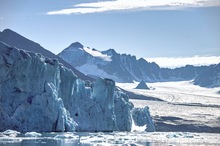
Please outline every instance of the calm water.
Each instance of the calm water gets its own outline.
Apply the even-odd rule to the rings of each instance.
[[[202,133],[175,132],[156,132],[152,133],[142,132],[122,132],[104,133],[98,132],[100,133],[90,133],[86,132],[82,133],[79,132],[75,133],[65,132],[67,133],[42,133],[36,134],[30,133],[32,134],[14,134],[12,133],[8,134],[0,133],[0,146],[62,146],[85,145],[85,146],[90,145],[144,145],[148,146],[163,145],[202,145],[206,146],[207,145],[220,145],[220,134]]]

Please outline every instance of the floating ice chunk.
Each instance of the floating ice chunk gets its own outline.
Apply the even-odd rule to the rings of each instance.
[[[7,136],[0,132],[0,137],[7,137]]]
[[[34,132],[29,132],[25,133],[25,136],[28,137],[40,137],[42,135],[40,133]]]
[[[165,136],[170,139],[173,138],[194,138],[200,136],[198,134],[194,134],[189,132],[178,132],[174,133],[170,133]]]
[[[65,132],[67,133],[60,134],[55,136],[54,138],[67,139],[69,138],[74,139],[79,139],[79,136],[77,135],[72,134],[74,133]]]
[[[9,130],[11,129],[4,131],[3,134],[11,137],[16,137],[19,133],[20,135],[20,132],[13,130]]]
[[[18,143],[22,141],[22,138],[13,137],[9,137],[5,136],[7,137],[0,137],[0,145],[3,144],[3,145],[6,144],[7,146],[7,143]]]

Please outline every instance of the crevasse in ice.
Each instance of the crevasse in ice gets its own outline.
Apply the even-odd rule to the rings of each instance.
[[[129,102],[127,95],[120,91],[115,91],[115,84],[114,80],[98,78],[95,82],[83,81],[78,78],[73,72],[65,67],[56,60],[54,59],[46,58],[40,54],[38,54],[17,49],[0,42],[0,126],[0,131],[11,129],[23,132],[35,131],[38,132],[61,131],[130,131],[132,123],[132,113],[136,116],[151,116],[147,114],[132,112],[133,105]],[[151,122],[142,121],[146,124],[154,124]]]

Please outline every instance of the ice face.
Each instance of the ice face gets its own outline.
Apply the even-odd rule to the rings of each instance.
[[[152,119],[150,115],[149,109],[147,106],[143,108],[134,108],[132,111],[132,115],[135,125],[139,126],[143,126],[146,125],[147,127],[145,131],[151,132],[155,131],[155,127]]]
[[[10,47],[0,42],[0,124],[0,131],[11,129],[23,132],[29,132],[33,131],[38,132],[44,132],[57,131],[57,132],[72,131],[130,131],[132,123],[131,112],[133,105],[128,100],[128,96],[121,91],[115,91],[115,82],[110,79],[105,79],[99,78],[93,83],[83,81],[73,74],[73,72],[65,67],[56,60],[47,58],[39,54],[27,52]],[[148,110],[142,112],[136,115],[145,119],[149,118],[149,114]],[[144,122],[150,125],[150,122],[145,120]]]
[[[84,81],[78,80],[75,83],[74,93],[72,96],[72,101],[71,106],[68,106],[71,114],[78,125],[78,131],[112,131],[116,130],[116,126],[114,110],[114,98],[113,93],[114,95],[115,82],[111,80],[107,79],[103,79],[99,78],[92,84],[86,83],[87,87],[85,87],[85,85]],[[69,100],[66,104],[70,104]],[[92,93],[87,93],[90,92]],[[87,96],[90,95],[92,96]]]
[[[39,54],[32,53],[28,53],[24,51],[20,50],[1,44],[0,55],[1,53],[0,60],[1,67],[0,78],[0,107],[1,111],[0,118],[0,131],[3,131],[7,129],[11,129],[23,132],[30,131],[42,132],[43,131],[75,131],[76,124],[72,118],[69,115],[63,104],[63,101],[60,97],[61,93],[59,93],[60,86],[62,86],[60,78],[62,70],[57,60],[48,59]]]
[[[28,137],[40,137],[42,135],[40,133],[34,132],[29,132],[25,133],[25,136]]]
[[[132,119],[131,114],[131,109],[133,108],[133,104],[128,101],[128,96],[124,93],[120,91],[116,91],[114,94],[114,98],[115,98],[114,102],[115,106],[114,112],[116,117],[116,123],[118,132],[119,131],[131,131],[132,122],[131,117]]]
[[[102,109],[105,110],[106,108],[111,109],[113,109],[114,103],[114,96],[113,98],[115,83],[114,81],[110,79],[106,79],[98,78],[94,84],[94,88],[92,93],[92,97],[94,100],[95,101],[101,105]]]

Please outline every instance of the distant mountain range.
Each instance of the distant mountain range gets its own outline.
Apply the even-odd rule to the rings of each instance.
[[[134,56],[129,55],[125,54],[121,54],[117,53],[114,49],[110,49],[105,51],[99,51],[95,49],[91,49],[87,47],[85,47],[81,44],[79,42],[75,42],[65,49],[60,53],[58,55],[77,69],[85,74],[89,76],[96,77],[100,76],[110,78],[115,80],[118,82],[127,82],[140,81],[144,80],[146,82],[169,81],[192,80],[196,78],[198,81],[200,76],[204,76],[203,73],[208,72],[216,65],[204,66],[200,66],[198,67],[190,65],[186,65],[185,67],[175,68],[176,69],[160,68],[155,62],[151,63],[142,58],[138,59]],[[209,86],[212,84],[200,84],[205,86],[205,85]],[[219,69],[213,69],[219,72]],[[199,84],[195,80],[195,84]],[[214,75],[213,73],[208,75]]]
[[[112,79],[118,82],[129,82],[138,81],[153,82],[170,81],[191,80],[195,79],[193,83],[205,87],[216,87],[220,86],[220,78],[219,80],[220,69],[219,65],[202,66],[198,67],[190,65],[186,65],[185,67],[175,68],[176,69],[160,68],[155,62],[151,63],[142,58],[138,59],[134,56],[125,54],[121,54],[117,53],[114,49],[110,49],[105,51],[99,51],[95,49],[91,49],[82,45],[78,42],[73,43],[57,55],[47,50],[38,44],[28,39],[9,29],[5,29],[4,31],[0,32],[0,41],[5,43],[11,46],[15,46],[16,48],[34,52],[39,53],[49,58],[56,59],[65,66],[70,69],[80,78],[84,80],[94,80],[93,78],[99,77],[108,78]]]

